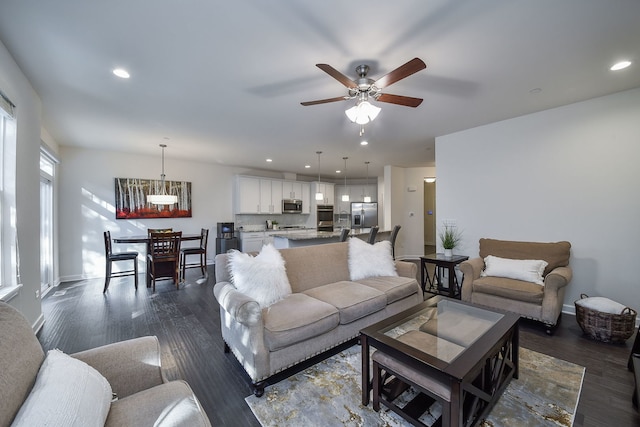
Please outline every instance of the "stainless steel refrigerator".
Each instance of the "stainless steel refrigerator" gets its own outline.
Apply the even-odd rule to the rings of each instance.
[[[378,225],[378,204],[374,202],[370,203],[356,202],[351,202],[351,228],[369,228]]]

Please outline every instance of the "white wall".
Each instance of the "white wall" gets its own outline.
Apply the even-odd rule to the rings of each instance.
[[[478,239],[482,237],[530,241],[569,241],[572,245],[571,264],[574,274],[565,298],[565,311],[574,312],[573,303],[583,293],[592,296],[605,296],[640,310],[639,278],[632,267],[637,263],[640,244],[640,166],[640,88],[476,128],[436,138],[437,184],[437,211],[439,226],[443,219],[455,219],[464,236],[463,246],[457,251],[474,257],[478,255]]]
[[[16,106],[17,134],[17,198],[16,203],[17,229],[20,257],[20,267],[23,286],[19,294],[9,302],[24,314],[34,327],[42,321],[42,314],[40,300],[34,294],[40,287],[40,277],[39,254],[40,248],[39,233],[39,163],[41,120],[41,101],[24,75],[2,43],[0,41],[0,88],[12,101]]]
[[[165,153],[165,171],[167,180],[190,181],[192,185],[192,218],[125,220],[115,220],[115,189],[114,178],[121,177],[159,179],[161,160],[159,151],[157,158],[126,153],[102,151],[63,146],[60,151],[61,158],[60,177],[60,274],[62,282],[85,278],[104,277],[104,253],[103,232],[110,229],[112,236],[146,234],[148,228],[161,228],[168,227],[188,233],[199,233],[201,228],[210,228],[210,235],[208,248],[211,259],[215,254],[216,223],[233,221],[232,202],[233,175],[247,171],[228,167],[171,158],[169,154],[170,146]],[[145,250],[139,245],[125,246],[116,244],[115,250]],[[144,262],[140,256],[139,262]]]

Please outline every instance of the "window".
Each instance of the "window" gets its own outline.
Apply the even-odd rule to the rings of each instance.
[[[20,284],[18,248],[16,229],[16,124],[14,112],[16,106],[0,91],[0,164],[1,168],[0,177],[0,299],[7,300],[16,294]]]
[[[53,197],[56,159],[45,147],[42,146],[40,156],[40,264],[41,294],[44,296],[49,289],[53,286],[53,270],[54,266],[53,247],[53,237],[54,210]]]

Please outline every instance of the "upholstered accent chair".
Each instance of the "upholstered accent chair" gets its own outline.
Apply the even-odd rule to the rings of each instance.
[[[479,242],[479,257],[465,261],[458,266],[464,275],[461,292],[461,299],[474,304],[514,312],[520,315],[543,323],[546,327],[547,334],[551,334],[559,321],[564,301],[566,287],[572,279],[572,270],[569,264],[571,243],[564,241],[551,243],[510,241],[481,238]],[[523,273],[523,266],[536,263],[532,261],[544,261],[540,267],[538,284],[534,278],[530,279],[530,271]],[[485,263],[489,256],[498,257],[499,269],[489,269]],[[523,262],[511,263],[515,259]]]

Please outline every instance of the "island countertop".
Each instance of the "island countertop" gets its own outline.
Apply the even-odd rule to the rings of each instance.
[[[284,248],[338,242],[340,238],[341,230],[331,232],[327,231],[319,231],[315,230],[296,231],[292,231],[282,234],[270,234],[274,239],[274,246],[277,248]],[[365,240],[369,235],[369,228],[365,229],[352,229],[349,236],[359,238]],[[377,240],[383,240],[388,238],[390,231],[378,231],[377,236]]]

